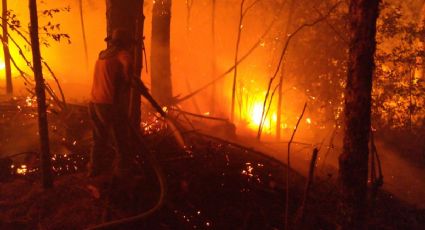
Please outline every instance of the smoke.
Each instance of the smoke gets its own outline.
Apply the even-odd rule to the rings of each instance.
[[[47,43],[50,45],[42,45],[41,50],[44,60],[50,65],[62,84],[66,95],[71,101],[83,101],[88,99],[94,63],[97,57],[97,53],[106,46],[103,41],[106,31],[105,7],[103,1],[83,1],[83,5],[85,20],[88,46],[89,68],[86,67],[84,48],[79,12],[78,0],[59,1],[47,0],[41,2],[38,6],[39,13],[40,27],[46,26],[49,22],[54,25],[59,24],[60,30],[54,30],[53,33],[61,33],[70,35],[70,45],[66,40],[62,39],[58,42],[49,37],[43,29],[40,30],[40,38],[43,44]],[[29,10],[26,1],[9,1],[9,8],[14,15],[15,13],[23,26],[19,29],[23,34],[28,35],[29,15]],[[25,72],[30,73],[29,69],[21,57],[17,48],[11,43],[11,53],[19,65]],[[11,35],[18,41],[26,56],[31,60],[31,55],[29,48],[16,32],[10,31]],[[15,70],[13,74],[15,78],[14,83],[17,89],[17,94],[26,94],[26,90],[23,89],[23,82],[19,77],[19,72]],[[51,9],[60,9],[60,12],[54,13],[52,17],[47,16],[42,12]],[[49,81],[53,80],[46,70],[44,72],[45,78]],[[63,9],[70,7],[69,12]]]
[[[234,65],[234,61],[237,31],[241,29],[241,39],[238,57],[244,56],[258,41],[275,17],[283,17],[277,14],[280,5],[273,1],[262,1],[249,10],[246,14],[241,28],[238,27],[240,1],[232,1],[216,1],[215,37],[212,33],[212,1],[200,2],[194,0],[188,18],[188,9],[185,1],[173,1],[171,28],[171,67],[174,95],[187,95],[208,83]],[[71,44],[64,41],[59,42],[53,41],[41,30],[41,37],[49,42],[49,47],[42,46],[42,56],[52,67],[59,79],[69,102],[85,102],[89,101],[93,68],[99,51],[105,48],[106,24],[105,1],[83,0],[83,5],[88,47],[88,69],[86,65],[83,38],[81,28],[78,0],[57,1],[46,0],[38,6],[40,12],[47,9],[70,7],[70,12],[63,11],[54,14],[52,18],[40,14],[40,25],[46,25],[49,21],[55,24],[60,23],[60,33],[70,34]],[[268,82],[277,65],[277,58],[284,40],[281,33],[284,22],[278,21],[268,35],[262,39],[251,55],[238,66],[236,93],[236,124],[239,129],[253,130],[257,127]],[[192,112],[228,118],[230,114],[231,91],[233,82],[233,74],[229,74],[216,83],[214,92],[212,87],[205,89],[191,99],[181,104],[182,109]],[[289,136],[299,110],[307,99],[302,89],[294,89],[292,86],[296,75],[285,80],[285,98],[296,98],[296,100],[285,100],[284,128],[288,129]],[[150,86],[150,46],[152,1],[145,1],[145,41],[148,65],[144,67],[142,78],[148,87]],[[25,1],[12,1],[9,6],[22,22],[22,30],[28,33],[28,8]],[[273,135],[276,116],[276,96],[267,117],[264,132]],[[15,85],[21,84],[20,93],[25,94],[18,72],[14,71]],[[17,49],[12,48],[12,54],[23,66],[27,65],[21,59]],[[45,77],[51,82],[51,77],[45,70]],[[29,49],[25,54],[30,57]],[[212,101],[216,102],[213,106]]]

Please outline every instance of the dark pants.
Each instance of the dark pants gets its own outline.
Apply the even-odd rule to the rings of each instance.
[[[129,122],[126,113],[118,110],[115,106],[108,104],[89,103],[89,111],[93,125],[93,145],[90,158],[89,175],[94,176],[104,172],[110,171],[112,167],[115,174],[122,174],[130,170],[133,155],[131,151],[130,142],[130,137]],[[112,164],[111,154],[110,154],[111,146],[115,153],[115,156]]]

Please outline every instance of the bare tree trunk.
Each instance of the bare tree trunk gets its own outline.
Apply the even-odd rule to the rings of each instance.
[[[239,20],[237,37],[236,42],[234,63],[235,65],[234,69],[234,73],[232,89],[231,111],[231,121],[234,122],[234,117],[236,98],[236,87],[237,83],[238,63],[239,50],[240,46],[241,34],[243,26],[243,21],[245,16],[248,11],[256,5],[259,1],[260,0],[256,0],[244,9],[245,0],[241,0],[240,7],[240,15]]]
[[[241,0],[240,7],[240,14],[238,26],[238,30],[236,42],[235,55],[234,62],[235,60],[235,66],[233,80],[232,91],[231,110],[231,121],[234,122],[234,118],[236,94],[237,75],[238,65],[237,65],[239,49],[240,45],[241,34],[242,30],[242,24],[244,13],[243,8],[244,10],[244,6],[245,0]]]
[[[142,62],[143,26],[144,19],[143,12],[143,0],[106,0],[107,34],[111,35],[114,29],[118,28],[122,28],[128,31],[135,40],[136,42],[134,51],[132,53],[134,60],[134,74],[141,78]],[[131,122],[138,127],[141,121],[141,99],[140,94],[132,90],[130,106],[130,112]]]
[[[278,87],[278,99],[277,110],[276,131],[276,139],[279,140],[281,139],[281,132],[282,114],[283,94],[283,79],[285,74],[285,70],[284,63],[282,63],[281,75],[280,75]],[[295,5],[295,0],[291,0],[289,7],[288,14],[288,18],[286,24],[285,32],[284,36],[286,37],[290,32]]]
[[[290,43],[293,38],[301,31],[307,27],[311,27],[327,19],[332,12],[343,2],[341,0],[331,7],[329,11],[325,14],[321,14],[320,17],[313,21],[309,23],[305,23],[301,25],[290,34],[288,34],[288,36],[282,49],[277,66],[277,67],[269,81],[268,86],[264,100],[261,118],[262,118],[258,129],[257,135],[257,139],[260,140],[262,132],[264,121],[265,121],[268,109],[266,111],[267,102],[270,101],[270,105],[271,104],[275,90],[274,89],[271,95],[270,100],[269,98],[271,90],[272,85],[278,74],[280,70],[285,56]]]
[[[135,75],[141,78],[142,71],[143,65],[143,60],[144,38],[144,23],[145,17],[143,12],[144,0],[138,0],[138,4],[136,8],[138,12],[136,16],[135,35],[134,34],[135,39],[134,54],[134,67],[133,65]],[[136,90],[132,88],[131,95],[130,111],[129,112],[132,119],[131,121],[135,127],[139,127],[141,122],[141,99],[140,95]]]
[[[107,23],[107,34],[111,35],[114,29],[118,28],[122,28],[127,30],[133,37],[136,37],[135,33],[137,28],[138,28],[137,21],[143,6],[141,0],[106,0],[106,7],[107,13],[106,11]]]
[[[7,0],[2,0],[2,15],[3,43],[4,59],[5,67],[6,87],[6,92],[9,96],[13,94],[13,87],[11,70],[10,53],[8,45],[8,11]]]
[[[214,79],[216,75],[216,30],[215,26],[216,20],[216,0],[212,0],[211,22],[211,32],[212,46],[211,63],[212,79]],[[216,98],[216,84],[215,82],[212,86],[211,97],[210,114],[213,115],[215,114]]]
[[[83,0],[79,0],[79,7],[80,19],[82,35],[84,47],[85,57],[85,59],[86,69],[88,73],[88,65],[89,67],[88,58],[88,49],[86,33],[85,24],[84,15],[83,4]]]
[[[40,50],[39,41],[38,26],[37,5],[36,0],[30,0],[29,3],[31,24],[30,27],[31,44],[33,57],[33,63],[35,82],[36,83],[35,88],[37,98],[39,131],[41,156],[40,155],[41,163],[41,171],[43,187],[46,189],[53,187],[53,181],[51,167],[51,160],[49,147],[48,126],[46,107],[45,94],[45,88],[43,76],[42,71],[42,67]]]
[[[371,101],[372,79],[374,68],[374,56],[376,48],[376,22],[379,12],[379,0],[351,0],[349,12],[350,28],[350,39],[348,73],[347,82],[345,93],[345,132],[343,144],[343,152],[339,158],[339,168],[340,190],[341,199],[339,205],[341,217],[341,225],[342,229],[365,229],[366,225],[367,209],[367,188],[368,166],[368,142],[370,133],[371,115]]]
[[[152,18],[152,23],[151,66],[151,90],[154,97],[160,104],[167,105],[171,104],[172,100],[171,64],[170,55],[170,34],[171,12],[171,0],[156,0],[153,5]]]

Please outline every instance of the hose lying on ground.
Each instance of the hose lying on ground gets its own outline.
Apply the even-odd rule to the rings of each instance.
[[[120,227],[143,220],[160,210],[164,204],[167,193],[167,187],[165,175],[156,158],[152,152],[147,150],[145,151],[148,162],[152,167],[158,180],[160,191],[159,197],[157,203],[150,209],[144,212],[137,215],[104,223],[88,228],[92,230],[97,229],[112,229]],[[176,139],[177,143],[182,147],[184,146],[184,141],[180,133],[175,126],[152,96],[150,94],[148,91],[144,91],[143,96],[148,99],[148,100],[157,112],[160,113],[167,123],[172,130],[173,134]],[[140,146],[146,146],[143,139],[142,135],[138,129],[129,123],[128,125],[133,134],[136,136],[139,142]]]
[[[159,210],[163,206],[167,192],[167,188],[166,179],[161,167],[160,167],[159,163],[154,155],[150,150],[145,150],[146,156],[148,161],[152,167],[155,173],[158,180],[160,191],[159,197],[157,203],[150,209],[144,212],[137,215],[108,222],[104,223],[89,228],[87,228],[91,230],[102,229],[111,229],[137,222],[142,220],[150,216]],[[165,121],[169,126],[172,131],[175,138],[180,147],[184,148],[184,141],[180,133],[176,127],[173,122],[166,114],[161,107],[147,90],[141,81],[138,81],[133,84],[137,85],[142,95],[146,98],[157,112],[161,114]],[[134,126],[129,122],[127,123],[132,133],[136,136],[140,146],[147,146],[144,142],[142,135],[139,128]]]
[[[104,223],[88,228],[90,230],[108,229],[112,229],[116,228],[120,226],[126,225],[140,221],[150,216],[159,210],[163,206],[167,192],[167,188],[166,179],[162,169],[159,164],[156,158],[152,152],[147,150],[146,152],[146,158],[152,167],[158,180],[160,191],[159,197],[157,203],[150,209],[144,212],[137,215],[108,222]],[[130,125],[131,132],[136,136],[138,141],[140,145],[144,145],[143,137],[138,129]]]

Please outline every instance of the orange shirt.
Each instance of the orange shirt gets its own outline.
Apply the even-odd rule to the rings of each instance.
[[[125,94],[129,94],[130,75],[131,65],[131,59],[130,55],[127,51],[123,50],[119,51],[110,50],[106,50],[101,52],[95,66],[95,69],[91,94],[92,96],[91,102],[95,103],[108,104],[112,104],[119,103],[120,99],[118,98],[126,98]]]

